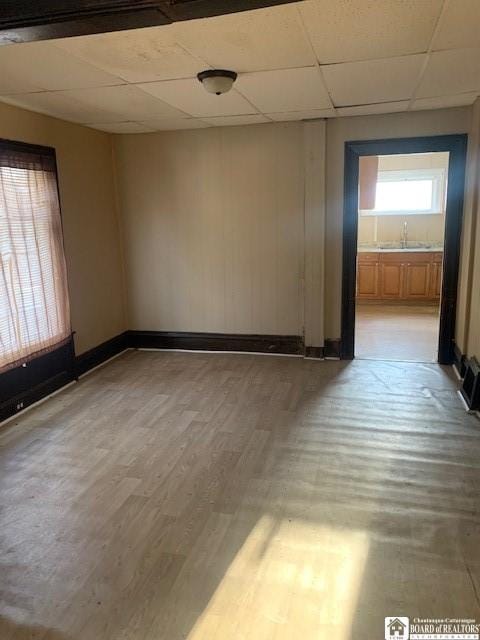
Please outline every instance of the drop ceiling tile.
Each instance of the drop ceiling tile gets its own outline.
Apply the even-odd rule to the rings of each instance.
[[[321,67],[326,83],[335,106],[347,106],[399,101],[410,98],[418,80],[426,55],[413,55],[401,57],[352,63],[347,63],[323,66]]]
[[[206,19],[175,23],[172,27],[178,41],[194,54],[198,56],[214,67],[232,69],[239,72],[306,66],[315,64],[315,57],[303,30],[296,8],[292,5],[285,5],[251,11],[230,14]]]
[[[170,26],[159,26],[150,28],[138,29],[64,39],[55,41],[55,45],[108,72],[118,76],[131,83],[145,82],[159,80],[182,78],[194,76],[206,66],[176,43]]]
[[[458,0],[447,3],[440,23],[432,45],[433,50],[451,49],[469,47],[480,47],[480,3],[476,0]]]
[[[444,96],[418,99],[413,102],[412,109],[416,110],[429,109],[449,108],[453,107],[470,105],[475,101],[479,94],[476,92],[468,93],[449,96]]]
[[[208,117],[254,113],[255,109],[238,93],[234,90],[219,96],[207,92],[196,78],[168,81],[136,85],[146,92],[162,100],[176,108],[192,116],[201,117]]]
[[[135,122],[119,122],[109,124],[105,123],[97,124],[91,124],[87,125],[88,127],[102,131],[110,133],[119,134],[142,133],[152,132],[156,130],[141,123]]]
[[[206,122],[192,118],[164,118],[162,119],[145,121],[142,124],[157,131],[176,130],[206,128],[210,126]]]
[[[61,92],[64,96],[73,99],[88,109],[97,109],[104,112],[109,112],[115,116],[111,121],[125,121],[129,120],[138,121],[152,118],[171,117],[180,117],[184,115],[176,109],[156,98],[146,93],[134,85],[124,85],[116,87],[108,87],[76,91]],[[103,119],[90,118],[88,122],[102,122]]]
[[[382,114],[406,111],[409,105],[409,100],[404,100],[406,101],[391,102],[353,106],[351,107],[337,108],[336,111],[339,116],[350,116],[365,115]]]
[[[463,49],[435,52],[430,55],[422,80],[417,92],[416,97],[420,98],[450,95],[480,90],[480,48],[478,49]]]
[[[251,115],[229,116],[224,116],[208,118],[205,118],[204,121],[211,125],[216,126],[228,126],[247,125],[251,124],[266,123],[271,121],[264,116],[259,114],[253,114]]]
[[[294,69],[287,69],[241,74],[237,80],[238,90],[263,113],[272,112],[281,112],[320,109],[331,107],[331,103],[328,94],[323,85],[319,71],[317,67],[305,67]]]
[[[35,42],[10,45],[0,47],[0,93],[6,94],[21,93],[43,90],[55,90],[94,87],[122,84],[123,80],[113,75],[109,74],[58,49],[48,42]]]
[[[335,113],[335,109],[318,109],[314,110],[296,111],[279,113],[278,112],[265,114],[274,121],[295,121],[334,117]]]
[[[64,95],[60,92],[44,92],[40,93],[35,93],[11,96],[5,96],[0,99],[2,101],[28,110],[45,114],[65,120],[79,123],[100,122],[109,122],[120,121],[125,119],[120,116],[101,109],[85,105],[70,97]]]
[[[427,50],[442,8],[443,0],[383,0],[379,1],[365,0],[308,0],[298,5],[318,59],[322,64],[384,58],[424,52]]]

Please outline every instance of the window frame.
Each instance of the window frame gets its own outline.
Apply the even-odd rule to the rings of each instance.
[[[445,213],[445,199],[447,183],[447,172],[445,168],[438,167],[434,168],[415,168],[396,170],[379,170],[377,178],[377,183],[382,182],[401,182],[425,180],[429,180],[433,183],[432,190],[432,206],[428,209],[392,209],[388,210],[376,209],[360,209],[359,213],[361,217],[390,216],[433,215],[439,215]]]
[[[42,350],[33,354],[19,364],[0,372],[0,385],[2,392],[0,399],[0,423],[76,379],[77,379],[76,360],[74,345],[74,333],[72,329],[70,335],[56,347],[46,352]],[[0,138],[0,149],[26,152],[50,157],[53,161],[59,207],[62,249],[66,256],[59,175],[55,148]],[[66,280],[65,285],[70,298],[70,291],[67,267],[65,275]]]

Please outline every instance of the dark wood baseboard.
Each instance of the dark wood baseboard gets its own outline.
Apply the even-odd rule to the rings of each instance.
[[[341,339],[326,339],[324,349],[324,358],[333,358],[340,359],[342,355],[342,346]]]
[[[51,351],[40,355],[0,374],[0,422],[7,419],[72,381],[75,377],[73,340],[71,336],[68,341]]]
[[[324,347],[306,346],[305,347],[305,357],[310,358],[323,359],[324,357]]]
[[[249,352],[295,355],[302,355],[315,358],[339,358],[341,351],[340,340],[326,340],[324,347],[305,346],[303,336],[286,335],[230,334],[177,332],[142,331],[126,331],[75,357],[73,355],[73,343],[71,342],[62,349],[32,361],[28,371],[19,367],[19,372],[4,374],[3,390],[12,385],[10,396],[0,404],[0,421],[4,420],[63,387],[70,382],[128,348],[173,349],[187,350]],[[44,382],[30,384],[31,376],[23,386],[18,387],[18,381],[14,379],[15,387],[8,382],[12,376],[31,375],[30,371],[38,371],[38,375],[46,377]],[[20,388],[20,393],[15,392],[16,388]]]
[[[456,343],[454,343],[453,348],[453,364],[459,376],[463,379],[465,375],[466,369],[466,364],[467,360],[465,355],[461,351]]]
[[[480,365],[475,357],[466,360],[464,379],[460,391],[470,410],[476,410],[480,409]]]
[[[83,374],[121,352],[128,347],[127,331],[78,356],[74,357],[73,348],[73,340],[54,351],[38,357],[28,362],[28,366],[10,370],[1,375],[2,398],[0,396],[0,422],[5,420],[63,387]]]
[[[88,371],[123,351],[129,347],[129,332],[124,332],[83,353],[76,357],[76,366],[75,373],[77,378]]]
[[[4,421],[49,395],[60,389],[74,380],[70,372],[62,372],[40,384],[16,396],[1,404],[0,409],[0,422]]]
[[[328,358],[341,359],[341,339],[325,339],[325,343],[323,347],[317,347],[305,346],[305,357],[324,359],[324,358]]]
[[[192,333],[188,332],[135,331],[128,331],[128,343],[131,348],[175,349],[217,351],[235,351],[288,354],[293,355],[302,355],[304,351],[304,345],[302,336],[292,336],[245,334]]]
[[[145,331],[132,331],[128,331],[128,346],[132,348],[175,349],[215,351],[237,351],[284,354],[289,355],[302,355],[313,358],[341,358],[341,339],[326,339],[324,347],[305,346],[303,336],[281,335],[234,334]]]

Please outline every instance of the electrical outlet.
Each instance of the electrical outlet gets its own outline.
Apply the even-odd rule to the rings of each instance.
[[[24,407],[24,403],[22,402],[18,403],[17,403],[16,407],[17,411],[23,409]]]

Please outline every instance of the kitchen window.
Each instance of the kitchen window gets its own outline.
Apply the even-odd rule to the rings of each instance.
[[[440,214],[445,212],[446,179],[445,169],[415,169],[392,171],[379,171],[377,177],[374,208],[360,210],[361,216],[408,215]]]

